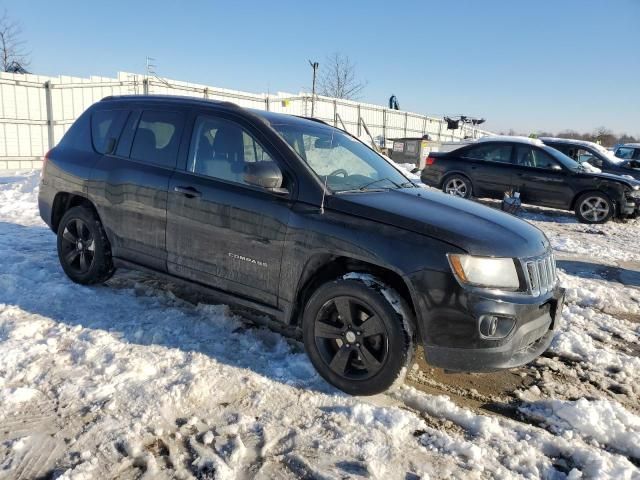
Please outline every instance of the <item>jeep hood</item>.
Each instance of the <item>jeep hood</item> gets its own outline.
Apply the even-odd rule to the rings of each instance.
[[[443,241],[462,249],[472,255],[521,258],[542,255],[549,247],[548,239],[538,228],[514,216],[478,203],[438,192],[421,188],[337,194],[331,196],[328,200],[328,207],[334,210],[405,229]]]

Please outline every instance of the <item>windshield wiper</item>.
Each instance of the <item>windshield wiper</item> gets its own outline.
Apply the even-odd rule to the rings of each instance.
[[[368,187],[374,184],[385,180],[391,183],[394,187],[398,189],[403,188],[403,187],[386,177],[384,178],[375,180],[368,183],[357,188],[348,189],[342,190],[336,190],[335,192],[336,194],[349,193],[354,193],[368,191],[386,191],[391,187],[382,187],[371,189]]]
[[[400,185],[401,188],[419,188],[419,185],[412,181],[408,181],[401,184]]]
[[[365,191],[369,186],[385,180],[389,182],[397,188],[403,188],[398,184],[386,177],[383,178],[379,179],[378,179],[368,183],[358,188],[359,191]]]

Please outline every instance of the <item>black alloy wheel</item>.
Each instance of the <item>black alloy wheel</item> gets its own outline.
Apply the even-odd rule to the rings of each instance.
[[[389,352],[388,332],[380,317],[373,313],[370,307],[359,299],[343,296],[330,299],[317,314],[314,330],[315,343],[322,359],[333,372],[347,379],[367,379],[377,374],[385,363]]]
[[[413,313],[404,300],[394,291],[378,281],[367,281],[360,279],[338,279],[319,286],[306,304],[302,320],[303,339],[306,351],[316,370],[326,381],[345,392],[354,395],[374,395],[396,387],[403,381],[413,356]],[[397,298],[393,306],[388,298]]]
[[[77,283],[86,285],[102,283],[108,280],[115,273],[111,252],[111,248],[104,229],[95,211],[87,206],[76,206],[68,210],[63,216],[58,226],[57,237],[57,245],[59,261],[64,271],[70,279]]]
[[[69,269],[80,275],[86,274],[90,269],[95,258],[95,241],[92,234],[87,225],[83,220],[79,218],[73,219],[63,227],[61,251],[65,262]]]

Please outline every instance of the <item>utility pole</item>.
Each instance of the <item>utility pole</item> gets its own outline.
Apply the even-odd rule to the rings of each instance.
[[[313,62],[310,60],[308,60],[310,65],[311,66],[313,70],[312,91],[311,115],[311,117],[314,117],[315,95],[316,78],[317,70],[319,67],[319,63],[317,62]]]

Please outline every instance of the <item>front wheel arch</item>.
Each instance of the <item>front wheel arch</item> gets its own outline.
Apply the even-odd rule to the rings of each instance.
[[[601,194],[607,197],[616,208],[616,203],[613,199],[611,195],[607,192],[601,190],[593,189],[587,189],[578,192],[574,195],[569,206],[569,210],[574,210],[576,206],[577,200],[584,195],[589,194]]]
[[[329,254],[319,254],[308,261],[301,275],[291,313],[288,319],[288,323],[297,327],[301,327],[301,316],[307,301],[322,284],[340,278],[347,273],[358,272],[372,275],[398,292],[403,299],[408,305],[414,319],[416,315],[414,303],[409,286],[401,274],[373,263],[345,256],[333,256]],[[413,325],[414,331],[418,330],[417,322]]]

